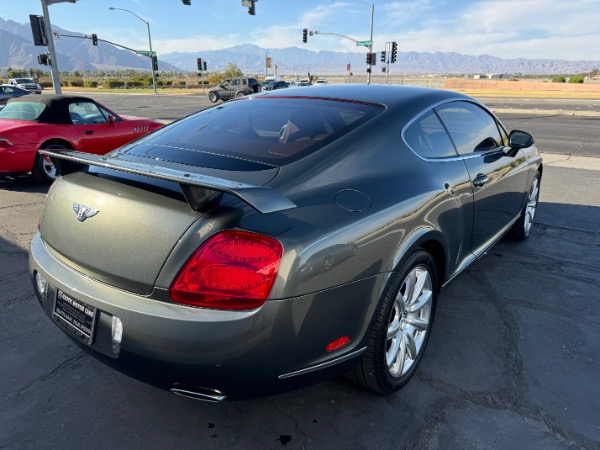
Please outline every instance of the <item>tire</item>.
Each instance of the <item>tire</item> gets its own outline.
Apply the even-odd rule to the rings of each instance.
[[[237,92],[235,96],[235,98],[240,98],[245,96],[245,94],[244,93],[240,91],[241,92]]]
[[[44,183],[49,184],[53,183],[58,177],[58,171],[56,167],[49,157],[42,155],[38,153],[36,156],[33,168],[32,173],[38,180]],[[68,148],[59,144],[50,144],[42,147],[42,149],[63,150],[68,150]]]
[[[375,314],[373,327],[366,351],[357,365],[346,374],[347,378],[354,382],[378,393],[389,394],[397,391],[405,385],[414,374],[426,348],[432,328],[437,299],[438,282],[435,261],[428,252],[420,249],[410,255],[391,279],[380,306]]]
[[[529,190],[526,202],[522,210],[518,220],[514,223],[509,232],[509,237],[514,240],[519,241],[525,241],[531,233],[533,226],[533,221],[537,208],[539,197],[541,178],[540,174],[538,171]]]
[[[208,94],[208,98],[212,103],[216,103],[219,99],[218,95],[214,92],[209,92]]]

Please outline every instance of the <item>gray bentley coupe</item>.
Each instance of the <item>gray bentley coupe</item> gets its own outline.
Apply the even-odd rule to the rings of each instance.
[[[293,88],[248,96],[195,113],[105,155],[45,149],[62,174],[50,188],[30,254],[30,273],[41,307],[62,331],[99,360],[136,378],[184,396],[211,401],[267,395],[342,374],[375,392],[386,394],[399,390],[414,375],[431,333],[439,291],[507,233],[521,241],[531,233],[542,177],[542,161],[531,134],[516,130],[509,132],[483,105],[468,96],[444,90],[381,85],[327,85],[315,90]]]

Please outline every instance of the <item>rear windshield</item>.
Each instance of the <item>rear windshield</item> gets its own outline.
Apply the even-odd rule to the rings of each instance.
[[[208,109],[168,126],[122,150],[126,154],[198,166],[228,169],[232,158],[273,166],[282,166],[298,160],[334,141],[384,111],[384,106],[356,102],[307,98],[267,97],[255,97],[230,102]]]
[[[9,119],[33,121],[37,120],[46,107],[46,104],[35,102],[14,102],[12,103],[7,103],[5,107],[0,112],[0,119]]]

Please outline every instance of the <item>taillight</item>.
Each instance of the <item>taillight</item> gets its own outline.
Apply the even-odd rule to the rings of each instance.
[[[236,310],[254,309],[264,304],[272,288],[283,252],[281,244],[275,239],[265,236],[243,231],[228,230],[216,234],[203,243],[186,263],[177,276],[170,289],[170,297],[175,302],[193,306],[217,309]]]

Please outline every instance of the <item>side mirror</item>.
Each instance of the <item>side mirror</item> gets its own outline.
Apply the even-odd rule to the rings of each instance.
[[[533,136],[525,131],[517,130],[512,130],[509,136],[509,147],[512,149],[520,149],[529,147],[534,144],[535,141]]]
[[[110,126],[114,126],[115,125],[115,121],[114,116],[110,115],[108,115],[108,122]]]

